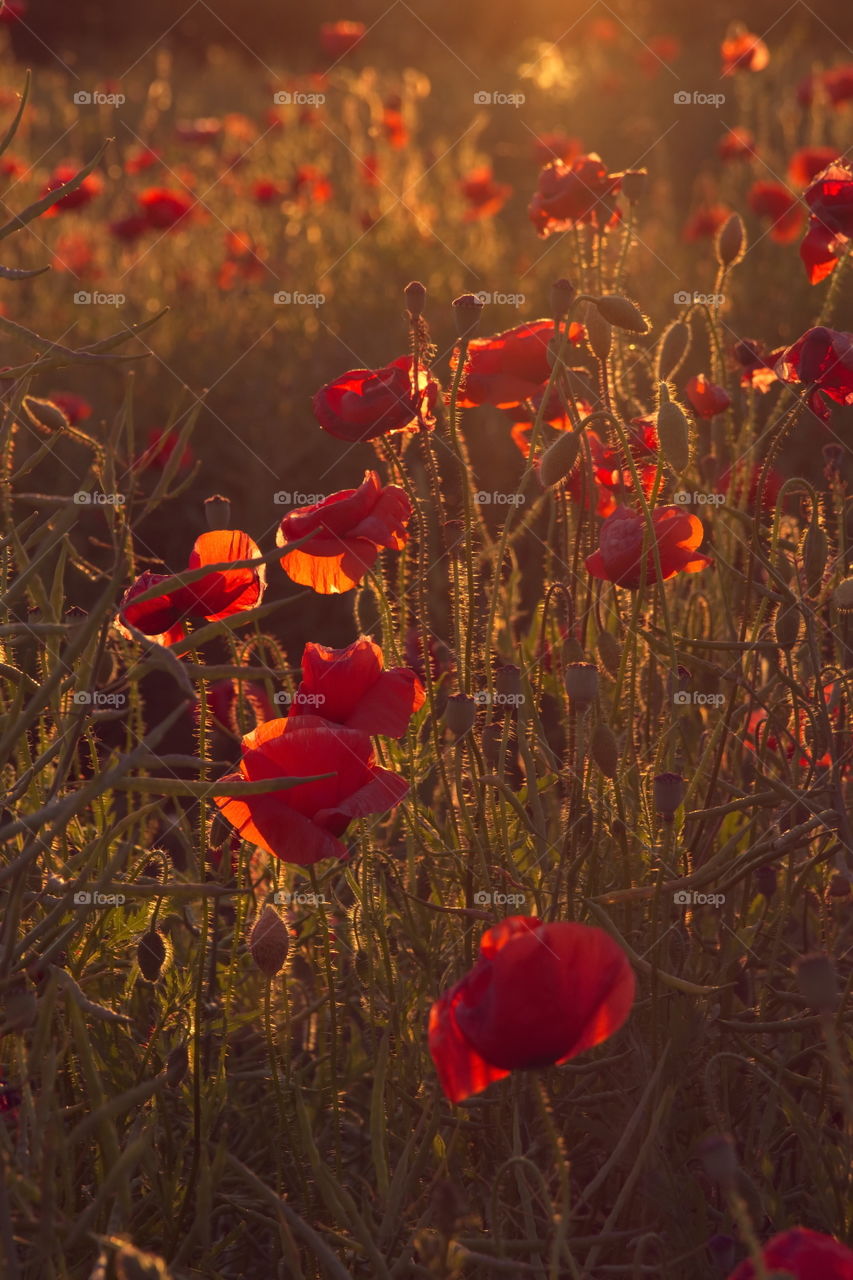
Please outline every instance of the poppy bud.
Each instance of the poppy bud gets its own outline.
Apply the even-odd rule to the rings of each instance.
[[[258,916],[249,935],[249,949],[254,963],[266,978],[272,979],[280,972],[286,960],[289,948],[289,935],[286,925],[274,907],[267,903]]]
[[[513,664],[507,664],[497,668],[494,674],[495,688],[500,697],[516,699],[521,697],[521,673],[519,667]]]
[[[572,702],[581,713],[585,712],[596,698],[599,684],[599,674],[595,664],[586,662],[573,662],[565,668],[565,687]]]
[[[690,423],[686,415],[678,404],[671,400],[667,384],[664,382],[660,384],[660,403],[657,414],[656,424],[661,453],[677,475],[681,475],[687,468],[690,458]]]
[[[804,533],[800,548],[805,576],[805,584],[807,593],[812,596],[817,595],[820,589],[828,556],[828,540],[825,532],[817,520],[813,520]]]
[[[621,190],[631,205],[637,204],[645,196],[648,185],[648,173],[646,169],[631,169],[624,172],[621,179]]]
[[[476,716],[476,703],[472,697],[463,693],[457,693],[448,697],[443,717],[445,724],[457,740],[461,738],[470,731],[474,724]]]
[[[189,1061],[188,1049],[186,1043],[181,1043],[171,1050],[166,1060],[166,1080],[169,1087],[174,1088],[178,1087],[185,1077],[188,1069]]]
[[[679,774],[668,772],[655,776],[653,781],[655,810],[661,814],[666,822],[671,822],[677,810],[683,801],[685,792],[685,781]]]
[[[167,957],[168,950],[165,938],[157,929],[151,929],[142,936],[137,945],[136,959],[141,973],[144,979],[153,983],[161,976]]]
[[[35,425],[55,431],[61,431],[69,427],[70,423],[68,416],[61,408],[50,400],[29,396],[23,398],[22,404],[29,418],[33,421]]]
[[[801,627],[801,615],[797,606],[780,603],[777,608],[774,623],[774,633],[776,641],[780,648],[787,649],[792,649],[799,639]]]
[[[737,263],[744,255],[746,248],[746,233],[742,218],[736,213],[732,213],[718,233],[715,245],[716,255],[718,263],[724,267],[729,267]]]
[[[606,361],[610,353],[612,342],[612,331],[611,326],[597,306],[592,303],[587,303],[585,307],[584,322],[588,345],[596,357],[602,361]]]
[[[649,323],[635,303],[621,295],[606,295],[596,299],[596,305],[599,312],[609,324],[627,331],[640,334],[645,334],[649,332]]]
[[[590,741],[590,755],[604,776],[610,779],[615,777],[618,769],[619,751],[615,735],[610,727],[603,722],[599,722],[594,728]]]
[[[658,347],[657,366],[657,374],[659,381],[665,382],[674,376],[680,367],[690,347],[691,335],[689,326],[683,320],[675,320],[665,330]]]
[[[770,901],[777,891],[778,876],[775,868],[769,864],[765,864],[756,868],[753,873],[753,878],[756,888],[760,894]]]
[[[221,495],[213,495],[204,501],[204,511],[208,529],[212,531],[231,528],[231,500]]]
[[[562,278],[553,283],[551,287],[551,299],[552,315],[556,321],[565,317],[577,293],[576,289],[569,280]]]
[[[739,1165],[734,1140],[729,1134],[717,1134],[709,1137],[701,1143],[698,1152],[706,1175],[715,1183],[722,1187],[731,1187],[737,1175]]]
[[[619,642],[610,631],[601,631],[598,635],[596,645],[599,657],[608,673],[614,677],[618,675],[620,665],[622,648]]]
[[[839,1001],[838,977],[836,969],[829,956],[818,953],[802,957],[795,963],[795,973],[799,989],[807,1004],[813,1011],[823,1013],[831,1012],[836,1009]]]
[[[462,340],[469,338],[475,334],[479,326],[480,319],[484,304],[478,297],[471,293],[461,295],[453,300],[452,306],[457,328],[457,336]]]
[[[853,577],[847,577],[836,588],[833,594],[833,600],[837,608],[844,613],[853,610]]]
[[[582,645],[577,638],[573,636],[569,636],[564,641],[562,647],[562,659],[564,665],[585,661],[585,652]]]
[[[569,476],[575,465],[579,454],[581,437],[580,432],[568,431],[561,433],[555,441],[544,451],[539,463],[539,478],[543,488],[552,487]]]
[[[405,287],[404,294],[408,312],[411,319],[415,320],[421,316],[427,293],[425,286],[420,281],[412,281]]]

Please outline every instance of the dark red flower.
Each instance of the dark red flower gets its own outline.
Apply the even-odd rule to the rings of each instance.
[[[425,702],[425,692],[415,672],[409,668],[384,669],[383,650],[368,637],[361,637],[343,650],[312,643],[306,644],[302,657],[302,679],[288,717],[311,715],[369,734],[399,738],[405,734],[412,716]]]
[[[763,1246],[762,1255],[767,1272],[788,1274],[795,1280],[853,1280],[853,1252],[835,1238],[801,1227],[796,1227],[776,1235]],[[745,1260],[729,1275],[729,1280],[755,1280],[757,1273],[751,1260]]]
[[[770,56],[767,46],[761,38],[748,31],[740,24],[735,24],[721,46],[722,65],[721,74],[727,76],[740,71],[760,71],[768,65]]]
[[[413,359],[404,355],[380,370],[353,369],[320,389],[313,398],[314,413],[321,427],[336,437],[349,441],[368,441],[383,435],[433,425],[431,413],[438,395],[438,384],[423,367],[419,368],[418,389],[413,387]]]
[[[820,174],[838,158],[838,148],[823,146],[802,147],[793,154],[789,162],[788,173],[791,181],[797,186],[808,187],[814,180]]]
[[[839,66],[806,78],[798,86],[798,99],[802,106],[810,106],[816,95],[824,98],[836,108],[853,99],[853,63]]]
[[[546,166],[553,161],[561,161],[568,164],[582,154],[582,144],[579,139],[570,136],[560,131],[555,131],[542,134],[534,138],[533,145],[535,159],[540,167]]]
[[[639,587],[641,580],[641,564],[646,525],[643,513],[620,505],[602,524],[599,539],[599,549],[586,559],[586,565],[592,576],[613,582],[617,586],[630,589]],[[701,521],[678,506],[662,506],[652,511],[654,534],[658,546],[663,580],[668,580],[680,572],[694,573],[703,569],[712,561],[697,550],[705,536]],[[651,538],[645,564],[647,585],[657,581],[656,565]]]
[[[337,59],[343,56],[356,46],[366,33],[365,24],[359,21],[352,21],[342,20],[340,21],[323,23],[320,28],[320,39],[323,52],[331,58]]]
[[[319,204],[327,202],[331,198],[333,191],[332,186],[328,178],[312,165],[303,165],[298,168],[292,180],[290,195],[294,198],[298,199],[307,204]]]
[[[131,214],[124,218],[110,223],[109,230],[114,237],[129,244],[133,243],[150,229],[150,224],[147,218],[141,214]]]
[[[649,77],[655,77],[659,75],[663,67],[668,66],[679,58],[682,48],[680,40],[673,35],[664,34],[650,37],[635,54],[638,64]]]
[[[138,146],[129,150],[125,159],[124,168],[126,173],[131,174],[142,172],[156,165],[160,160],[159,154],[150,148],[143,146]]]
[[[429,1018],[429,1048],[445,1095],[458,1103],[514,1071],[564,1063],[611,1037],[626,1022],[635,996],[635,978],[625,953],[604,930],[580,924],[562,922],[544,923],[535,917],[513,916],[488,929],[481,939],[479,959],[473,969],[433,1004]]]
[[[95,171],[87,175],[79,186],[47,209],[41,216],[45,218],[55,217],[62,213],[83,207],[103,191],[103,180]],[[41,198],[61,187],[73,179],[79,171],[77,167],[70,165],[60,165],[54,171],[50,179],[41,192]]]
[[[537,189],[528,208],[529,217],[542,237],[582,224],[589,224],[600,230],[616,225],[622,214],[613,201],[621,186],[621,174],[609,174],[598,154],[591,153],[574,158],[569,165],[558,160],[546,165],[540,172]]]
[[[92,406],[85,398],[71,391],[57,390],[48,393],[48,398],[62,410],[72,425],[76,425],[92,416]]]
[[[336,493],[315,504],[296,509],[284,517],[277,533],[277,544],[285,549],[280,565],[293,581],[311,587],[320,594],[333,594],[347,591],[359,583],[372,567],[383,548],[401,550],[408,540],[407,526],[411,516],[411,507],[407,495],[396,485],[383,486],[377,472],[367,471],[360,487]],[[289,543],[306,537],[310,539],[297,549],[286,550]]]
[[[469,343],[467,369],[458,403],[460,407],[473,407],[484,404],[491,404],[501,408],[511,408],[535,397],[547,384],[550,374],[548,359],[549,343],[554,334],[554,323],[550,320],[538,320],[528,322],[488,338],[475,338]],[[583,325],[572,323],[570,330],[570,342],[579,343],[584,335]],[[457,356],[455,351],[450,366],[455,369]]]
[[[774,181],[758,181],[751,187],[748,197],[750,208],[760,217],[771,221],[769,232],[770,238],[779,243],[789,243],[799,236],[805,217],[803,208],[798,198],[784,184]]]
[[[695,210],[686,223],[682,235],[685,242],[692,243],[704,239],[713,239],[722,226],[728,221],[732,211],[728,206],[721,204],[703,206]]]
[[[22,19],[27,12],[28,6],[26,0],[5,0],[3,7],[0,11],[0,23],[12,24]]]
[[[775,367],[778,376],[783,382],[815,386],[832,400],[843,405],[853,404],[853,334],[837,331],[821,326],[807,331],[796,342],[781,353]]]
[[[467,221],[493,216],[501,209],[512,193],[512,187],[495,181],[491,167],[484,166],[470,172],[466,178],[459,184],[463,197],[469,206],[464,215]]]
[[[148,432],[147,447],[135,462],[136,469],[142,470],[148,467],[153,467],[160,470],[164,469],[172,456],[178,444],[178,434],[174,432],[153,428]],[[189,445],[184,445],[178,465],[179,470],[186,470],[191,466],[194,459],[193,453]]]
[[[291,719],[274,719],[261,724],[242,739],[242,758],[238,773],[227,775],[220,782],[263,781],[281,778],[322,778],[318,781],[301,783],[289,789],[237,798],[213,797],[223,816],[245,839],[284,861],[306,867],[326,858],[342,858],[347,850],[340,840],[353,818],[386,813],[404,798],[410,786],[399,774],[377,767],[370,739],[363,733],[308,715]]]
[[[712,382],[704,375],[699,375],[690,379],[685,386],[685,394],[695,412],[702,418],[709,419],[728,409],[731,403],[730,397],[724,388]]]
[[[253,183],[252,192],[253,199],[259,204],[270,204],[281,200],[284,195],[284,189],[271,179],[259,179]]]
[[[744,339],[734,344],[732,351],[735,359],[742,369],[741,378],[741,386],[753,388],[765,394],[772,384],[778,380],[774,367],[784,348],[783,347],[768,353],[764,344],[753,340]]]
[[[853,170],[847,162],[836,161],[819,174],[803,195],[811,211],[807,232],[800,246],[800,254],[812,284],[818,283],[831,273],[853,237]]]
[[[188,216],[195,202],[186,192],[175,189],[153,187],[145,190],[139,195],[138,200],[149,227],[159,230],[171,229]]]
[[[725,161],[750,158],[756,154],[754,134],[744,127],[737,126],[726,133],[717,145],[718,154]]]
[[[381,121],[385,139],[393,149],[402,149],[408,144],[409,136],[402,113],[399,108],[389,104],[384,107]]]

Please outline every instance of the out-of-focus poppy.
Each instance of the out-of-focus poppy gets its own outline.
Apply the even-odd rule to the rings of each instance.
[[[402,149],[408,144],[409,136],[402,113],[398,106],[394,106],[389,103],[383,108],[381,123],[385,139],[393,149]]]
[[[797,96],[801,105],[810,107],[816,96],[824,97],[833,107],[839,107],[853,98],[853,63],[845,64],[807,77],[799,84]]]
[[[284,197],[284,189],[272,179],[257,179],[252,186],[252,197],[259,204],[263,205],[275,203]]]
[[[770,221],[769,235],[775,242],[785,244],[797,239],[801,231],[805,216],[805,212],[797,196],[781,183],[773,181],[759,181],[754,183],[748,194],[748,200],[751,210],[762,218]]]
[[[821,326],[809,330],[781,353],[775,367],[778,376],[783,382],[814,386],[838,404],[847,405],[853,404],[853,334],[837,331]]]
[[[191,196],[182,190],[157,187],[145,189],[138,197],[138,201],[149,226],[158,230],[167,230],[175,226],[188,216],[193,208],[194,202]]]
[[[837,148],[822,146],[802,147],[794,153],[789,161],[788,174],[791,181],[798,186],[807,187],[825,170],[839,158]]]
[[[756,154],[755,139],[751,131],[741,126],[736,126],[726,132],[717,145],[718,156],[725,161],[750,158]]]
[[[11,25],[24,17],[28,9],[27,0],[5,0],[4,6],[0,11],[0,23]]]
[[[127,174],[135,174],[145,171],[160,162],[159,154],[151,148],[144,146],[137,146],[132,148],[127,152],[124,163],[124,169]]]
[[[92,405],[82,396],[74,392],[62,390],[57,390],[48,392],[48,399],[58,406],[65,414],[71,425],[77,425],[91,417],[92,413]]]
[[[740,23],[735,23],[732,27],[723,42],[721,48],[722,65],[721,73],[724,77],[739,72],[758,72],[768,65],[770,58],[769,49],[762,39],[749,31]]]
[[[425,692],[413,669],[401,667],[385,670],[383,650],[368,637],[361,637],[346,648],[336,649],[313,643],[306,644],[301,660],[302,678],[289,713],[289,718],[304,715],[313,715],[367,734],[400,738],[405,734],[412,716],[425,702]]]
[[[45,218],[55,217],[62,213],[82,208],[102,192],[104,184],[98,172],[91,172],[85,177],[80,185],[47,209],[41,216]],[[41,198],[60,188],[73,179],[79,171],[79,167],[68,164],[57,166],[41,193]]]
[[[800,254],[812,284],[818,283],[831,273],[853,237],[853,170],[848,163],[838,161],[831,164],[813,181],[804,194],[804,198],[810,209],[810,216],[806,234],[800,246]]]
[[[323,23],[320,28],[320,41],[323,52],[330,58],[337,59],[343,56],[351,50],[359,43],[366,33],[366,25],[359,21],[340,20],[340,21]]]
[[[621,212],[613,200],[621,186],[621,175],[608,173],[607,168],[596,153],[574,158],[569,165],[555,160],[540,171],[537,189],[528,208],[528,215],[542,237],[582,224],[589,224],[600,230],[616,225],[621,217]]]
[[[647,524],[642,512],[621,505],[601,524],[599,547],[585,562],[592,576],[609,581],[623,588],[634,589],[640,586],[642,575],[642,553]],[[694,573],[700,571],[712,562],[698,550],[705,535],[701,520],[677,506],[656,507],[652,513],[653,529],[659,552],[663,580],[668,580],[680,572]],[[649,548],[645,563],[645,582],[650,585],[658,579],[652,541],[649,537]]]
[[[438,384],[424,368],[419,368],[418,387],[413,386],[413,359],[404,355],[380,370],[357,369],[349,371],[321,388],[313,398],[314,413],[322,428],[338,438],[350,441],[369,441],[382,435],[434,425],[431,413],[438,395]]]
[[[681,41],[676,37],[667,33],[650,37],[636,53],[636,57],[638,64],[645,73],[651,78],[658,76],[664,67],[670,65],[680,57],[682,50]]]
[[[354,818],[386,813],[402,800],[410,788],[403,777],[376,765],[370,738],[361,732],[310,715],[267,721],[243,737],[239,772],[222,778],[219,782],[266,781],[282,778],[322,778],[318,781],[301,783],[289,789],[237,798],[213,797],[222,815],[246,840],[284,861],[306,867],[326,858],[342,858],[347,852],[340,838]]]
[[[484,166],[470,172],[459,184],[462,195],[468,206],[464,216],[467,221],[493,216],[501,209],[511,195],[513,190],[511,186],[495,181],[491,166]]]
[[[110,223],[109,228],[111,234],[117,239],[129,244],[133,243],[144,235],[150,228],[149,220],[142,214],[133,214]]]
[[[151,466],[161,471],[165,468],[178,446],[179,437],[177,432],[153,428],[148,433],[146,449],[136,461],[135,466],[139,471]],[[178,465],[178,470],[188,470],[194,459],[193,452],[189,445],[184,445]]]
[[[705,419],[710,419],[728,409],[731,403],[730,397],[724,388],[712,382],[705,375],[701,374],[690,379],[685,386],[685,394],[691,406],[696,414]]]
[[[292,180],[290,193],[292,197],[310,205],[326,203],[331,197],[333,192],[331,183],[328,178],[312,165],[302,165],[297,170]]]
[[[767,1273],[787,1273],[795,1280],[853,1280],[853,1252],[833,1237],[801,1227],[796,1227],[772,1237],[762,1248],[762,1257]],[[757,1273],[752,1260],[745,1260],[729,1275],[729,1280],[755,1280]]]
[[[691,214],[682,232],[682,238],[689,243],[694,243],[704,239],[713,239],[722,226],[728,221],[732,211],[728,206],[721,204],[701,206]]]
[[[582,143],[578,138],[572,137],[560,131],[553,131],[536,136],[533,141],[534,157],[541,168],[554,161],[561,161],[568,164],[583,153]]]
[[[320,502],[291,511],[282,519],[277,535],[277,544],[285,549],[280,565],[293,581],[311,587],[320,594],[334,594],[347,591],[359,583],[374,564],[382,548],[401,550],[408,540],[407,526],[412,514],[407,494],[396,485],[383,486],[377,472],[367,471],[360,487],[335,493]],[[309,540],[299,547],[288,551],[287,544],[305,537]]]
[[[528,322],[488,338],[474,338],[469,344],[467,365],[462,391],[458,402],[460,407],[473,407],[489,403],[501,408],[511,408],[535,397],[547,384],[550,374],[548,355],[549,343],[554,334],[554,321],[542,319]],[[582,340],[585,332],[582,325],[574,322],[570,325],[569,341],[576,344]],[[451,359],[451,367],[455,370],[458,357],[455,351]]]
[[[775,369],[775,365],[784,348],[768,352],[764,344],[753,340],[744,339],[734,344],[732,354],[742,370],[741,377],[741,386],[750,387],[762,393],[766,393],[774,382],[778,381]]]
[[[473,969],[433,1004],[429,1018],[429,1047],[445,1096],[458,1103],[517,1070],[563,1064],[614,1035],[626,1021],[635,999],[635,977],[624,951],[601,929],[568,922],[544,923],[535,917],[513,916],[488,929],[481,939],[479,959]]]

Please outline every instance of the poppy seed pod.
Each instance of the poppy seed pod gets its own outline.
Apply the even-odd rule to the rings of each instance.
[[[289,935],[286,925],[274,907],[267,904],[259,914],[252,928],[249,938],[249,949],[254,963],[266,978],[272,979],[280,972],[286,960],[289,948]]]
[[[405,287],[404,294],[407,308],[410,318],[414,320],[421,316],[425,302],[427,292],[425,287],[420,281],[412,281]]]
[[[648,186],[648,171],[644,169],[631,169],[625,171],[621,177],[621,190],[625,197],[632,205],[636,204],[645,196]]]
[[[604,361],[609,357],[612,344],[612,328],[596,304],[587,302],[583,321],[589,346],[593,353],[599,360]]]
[[[833,602],[840,611],[845,612],[853,610],[853,577],[848,577],[838,584],[833,594]]]
[[[484,304],[476,295],[468,293],[454,299],[452,305],[459,339],[464,340],[473,336],[477,332]]]
[[[663,381],[660,385],[660,403],[657,414],[656,425],[662,455],[677,475],[681,475],[689,465],[691,446],[690,423],[686,415],[678,404],[670,398],[669,389]]]
[[[776,642],[780,648],[787,649],[793,648],[800,636],[802,618],[799,610],[795,604],[780,603],[777,608],[774,623],[774,634]]]
[[[621,660],[622,646],[612,633],[607,631],[601,631],[598,635],[596,645],[598,654],[607,672],[615,678],[618,674]]]
[[[590,755],[601,772],[609,779],[615,778],[618,769],[619,753],[616,738],[611,728],[603,722],[599,722],[594,728],[590,741]]]
[[[745,254],[746,246],[746,233],[742,218],[736,213],[732,213],[718,233],[715,244],[715,248],[717,260],[720,265],[727,268],[739,262]]]
[[[585,712],[594,701],[598,694],[599,674],[595,664],[586,662],[573,662],[565,668],[565,686],[570,699],[580,712]]]
[[[677,810],[683,801],[685,792],[685,780],[679,775],[671,772],[667,772],[655,776],[653,783],[654,791],[654,803],[656,811],[662,815],[665,821],[671,822]]]
[[[495,670],[494,677],[495,687],[499,697],[517,699],[521,697],[521,675],[520,668],[513,664],[505,664]]]
[[[666,381],[673,377],[681,366],[690,348],[691,334],[688,324],[681,320],[675,320],[665,330],[658,346],[657,365],[657,376],[660,381]]]
[[[568,477],[574,468],[580,450],[581,432],[567,431],[561,433],[543,453],[539,465],[539,478],[543,488],[550,488]]]
[[[562,278],[553,283],[551,287],[551,305],[553,317],[557,320],[565,317],[577,293],[576,289],[568,279]]]
[[[144,979],[153,983],[161,976],[167,957],[167,945],[163,936],[157,929],[151,929],[143,935],[138,944],[136,956],[140,971]]]
[[[563,641],[562,648],[562,660],[564,665],[585,662],[585,652],[579,640],[574,636],[569,636]]]
[[[221,495],[212,495],[204,501],[204,513],[208,529],[212,531],[229,529],[231,525],[231,500]]]
[[[606,295],[596,299],[596,305],[599,312],[609,324],[624,330],[639,334],[645,334],[649,332],[649,323],[635,303],[621,295]]]
[[[805,584],[808,595],[814,596],[819,593],[828,556],[828,541],[825,531],[817,520],[813,520],[804,533],[800,548],[805,576]]]
[[[476,716],[476,704],[474,698],[462,692],[448,696],[443,718],[446,726],[457,740],[461,738],[470,731],[474,724]]]
[[[698,1153],[705,1173],[713,1182],[722,1187],[730,1187],[736,1178],[739,1165],[734,1140],[729,1134],[716,1134],[707,1138],[700,1144]]]
[[[795,974],[800,992],[809,1007],[816,1012],[827,1013],[836,1009],[840,998],[837,971],[829,956],[821,953],[803,956],[795,963]]]

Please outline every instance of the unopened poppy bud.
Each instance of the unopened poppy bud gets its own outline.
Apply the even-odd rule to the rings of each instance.
[[[659,381],[664,382],[672,378],[680,367],[690,347],[691,333],[689,326],[683,320],[675,320],[665,330],[658,347],[657,364],[657,374]]]
[[[596,299],[596,305],[599,312],[609,324],[627,331],[640,334],[648,334],[650,326],[646,318],[634,302],[621,295],[606,295]]]
[[[476,295],[470,293],[461,295],[453,300],[452,306],[456,324],[458,337],[462,340],[469,338],[475,334],[478,328],[484,304]]]
[[[607,672],[615,678],[618,674],[621,660],[622,646],[612,633],[608,631],[601,631],[598,635],[596,645],[598,654]]]
[[[707,1138],[700,1144],[698,1153],[705,1173],[713,1182],[722,1187],[731,1187],[736,1178],[739,1166],[734,1139],[729,1134],[716,1134]]]
[[[753,873],[753,878],[757,891],[770,902],[777,890],[778,878],[775,868],[769,864],[765,864],[756,868]]]
[[[405,287],[404,294],[407,308],[410,318],[414,320],[421,316],[425,302],[427,293],[425,286],[420,281],[412,281]]]
[[[804,533],[800,548],[805,576],[805,584],[807,593],[812,596],[819,594],[827,561],[829,548],[826,534],[819,522],[814,519]]]
[[[208,530],[225,530],[231,528],[231,500],[221,495],[213,495],[204,501],[204,511]]]
[[[615,777],[618,769],[619,751],[615,735],[610,727],[603,722],[599,722],[595,727],[590,739],[590,754],[595,763],[605,777],[611,779]]]
[[[550,488],[568,477],[575,465],[580,450],[581,432],[567,431],[561,433],[544,452],[540,460],[538,476],[543,488]]]
[[[844,874],[840,872],[836,872],[831,876],[828,888],[828,892],[831,897],[840,899],[849,896],[851,891],[851,884],[849,878]]]
[[[612,329],[610,324],[596,305],[592,303],[586,303],[583,323],[585,328],[588,344],[594,355],[601,361],[606,361],[610,353],[612,342]]]
[[[289,948],[289,936],[287,927],[279,914],[272,905],[266,904],[258,916],[249,935],[249,950],[255,965],[267,979],[272,979],[280,972],[286,960]]]
[[[448,697],[444,713],[444,723],[457,740],[461,738],[470,731],[474,724],[476,716],[476,703],[472,697],[463,693],[457,693]]]
[[[621,179],[621,190],[631,205],[637,204],[645,196],[648,186],[648,173],[646,169],[630,169],[623,173]]]
[[[521,695],[521,675],[520,668],[513,664],[507,664],[497,668],[494,674],[495,690],[501,698],[519,699]]]
[[[836,1009],[840,998],[837,971],[829,956],[819,953],[802,957],[795,963],[795,973],[800,992],[809,1007],[816,1012],[831,1012]]]
[[[25,396],[21,404],[34,425],[45,428],[49,431],[61,431],[69,427],[70,423],[69,419],[65,412],[52,401],[31,396]]]
[[[656,776],[653,781],[655,810],[663,816],[664,820],[668,822],[672,821],[677,810],[683,801],[685,792],[685,780],[679,775],[671,772],[667,772]]]
[[[800,635],[802,618],[799,610],[795,604],[780,603],[777,608],[774,623],[774,632],[776,643],[783,649],[792,649],[796,644]]]
[[[847,577],[836,588],[833,594],[833,601],[838,609],[843,612],[847,612],[853,610],[853,577]]]
[[[746,248],[746,234],[743,222],[739,214],[732,213],[718,233],[715,245],[716,255],[718,263],[724,267],[729,267],[737,263],[744,255]]]
[[[580,712],[585,712],[597,697],[599,684],[599,675],[596,665],[592,663],[578,661],[570,663],[565,669],[565,686],[570,699]]]
[[[689,465],[691,448],[691,431],[689,419],[679,405],[671,399],[667,385],[664,381],[660,386],[660,403],[657,414],[656,425],[662,455],[677,475],[681,475]]]
[[[188,1049],[186,1043],[181,1043],[171,1050],[166,1060],[166,1081],[170,1088],[178,1087],[187,1074],[189,1059]]]
[[[553,283],[551,287],[551,304],[553,319],[558,320],[564,318],[567,314],[572,303],[577,293],[576,289],[568,279],[562,278]]]
[[[153,983],[160,977],[166,962],[168,950],[165,938],[157,929],[151,929],[142,936],[137,945],[136,958],[141,973],[144,979]]]

